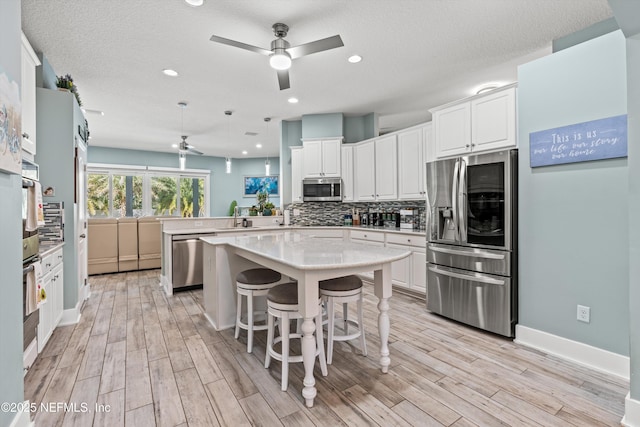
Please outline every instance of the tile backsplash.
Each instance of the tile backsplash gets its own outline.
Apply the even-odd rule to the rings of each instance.
[[[352,214],[352,210],[357,210],[361,213],[370,212],[399,212],[400,209],[413,208],[418,208],[420,213],[420,222],[422,229],[426,223],[425,212],[426,201],[417,201],[364,202],[356,202],[352,203],[342,202],[312,202],[296,203],[289,206],[291,225],[306,226],[335,226],[344,225],[344,214]],[[295,209],[300,210],[299,216],[294,216],[293,211]]]

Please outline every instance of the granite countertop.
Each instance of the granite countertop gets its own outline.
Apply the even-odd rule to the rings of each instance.
[[[217,234],[253,231],[293,230],[316,229],[367,230],[381,232],[416,235],[426,235],[426,230],[420,230],[391,228],[368,226],[300,226],[296,225],[292,226],[258,226],[243,228],[244,227],[228,228],[202,227],[168,230],[162,232],[169,235],[200,234],[214,233]]]
[[[60,248],[64,245],[64,242],[40,242],[39,247],[39,257],[43,257],[51,253]]]
[[[406,250],[374,246],[362,243],[357,243],[342,241],[320,241],[292,230],[290,233],[264,234],[241,236],[208,237],[202,238],[204,242],[215,245],[227,245],[268,258],[277,262],[302,270],[317,270],[366,266],[386,262],[392,262],[409,256],[411,252]]]

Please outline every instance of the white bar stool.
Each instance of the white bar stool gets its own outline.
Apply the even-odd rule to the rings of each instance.
[[[301,339],[303,334],[297,333],[290,334],[290,320],[302,318],[298,310],[298,290],[296,281],[278,285],[270,289],[267,294],[268,316],[268,325],[267,348],[265,359],[265,369],[270,366],[271,358],[281,361],[282,366],[281,381],[281,390],[286,392],[288,385],[288,367],[289,363],[303,362],[302,355],[290,356],[289,351],[291,338]],[[328,373],[324,349],[322,325],[322,313],[321,304],[319,299],[319,311],[315,319],[316,331],[316,354],[319,358],[322,375],[326,377]],[[280,336],[275,337],[275,318],[279,319]],[[282,342],[282,353],[276,352],[273,345]]]
[[[321,298],[326,299],[326,308],[328,320],[327,355],[327,363],[331,365],[332,361],[333,345],[334,341],[348,341],[360,337],[360,345],[363,356],[367,355],[363,318],[363,287],[362,280],[357,276],[351,275],[349,276],[326,280],[319,282],[319,290]],[[342,303],[343,307],[343,315],[342,319],[344,335],[335,335],[335,314],[334,303]],[[348,302],[357,302],[357,321],[348,318]],[[354,333],[349,334],[349,325],[357,329]]]
[[[281,274],[273,270],[266,268],[257,268],[242,271],[236,275],[237,304],[235,330],[235,338],[238,340],[240,329],[246,329],[248,334],[247,343],[247,352],[251,354],[253,346],[253,335],[254,331],[267,329],[267,325],[255,325],[254,319],[256,314],[267,314],[263,311],[254,311],[254,297],[262,296],[266,296],[270,288],[276,285],[281,279]],[[246,323],[242,321],[242,303],[243,295],[247,300],[247,319]]]

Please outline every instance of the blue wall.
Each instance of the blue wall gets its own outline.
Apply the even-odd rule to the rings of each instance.
[[[244,175],[258,176],[265,175],[265,158],[232,159],[232,174],[225,174],[225,158],[205,156],[187,156],[186,169],[202,169],[210,172],[210,216],[227,216],[231,201],[236,200],[239,206],[255,205],[255,197],[243,197],[243,179]],[[174,153],[153,152],[138,150],[130,150],[90,146],[88,152],[88,163],[97,163],[178,168],[178,156]],[[277,175],[280,167],[278,158],[270,158],[272,175]],[[276,206],[280,206],[280,197],[269,197]],[[282,182],[280,191],[282,195]]]
[[[617,31],[555,53],[519,67],[518,76],[519,167],[520,273],[519,298],[519,324],[623,355],[629,355],[629,328],[628,289],[629,278],[628,201],[628,171],[626,158],[535,168],[529,167],[529,133],[533,132],[627,113],[625,41],[621,32]],[[576,321],[577,304],[591,306],[591,324]]]
[[[0,224],[0,270],[2,274],[0,287],[0,402],[17,403],[24,401],[24,393],[22,361],[23,353],[22,277],[21,270],[22,265],[21,234],[21,179],[19,175],[10,175],[0,171]],[[1,0],[0,5],[0,72],[6,73],[9,79],[21,83],[21,33],[20,29],[21,17],[19,0]],[[17,414],[0,410],[0,426],[8,426]]]
[[[344,142],[351,143],[362,141],[378,136],[377,121],[377,113],[371,113],[365,115],[353,117],[349,116],[350,117],[345,116],[343,125],[344,135]]]
[[[344,135],[343,126],[343,113],[332,113],[328,114],[318,114],[302,115],[302,138],[306,139],[311,138],[340,137]]]

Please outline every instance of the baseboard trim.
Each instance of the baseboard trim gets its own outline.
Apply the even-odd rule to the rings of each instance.
[[[516,337],[514,342],[526,346],[534,348],[593,369],[629,380],[630,374],[630,358],[625,356],[545,332],[516,324]]]
[[[76,324],[80,321],[81,315],[80,307],[81,302],[78,302],[74,308],[70,309],[65,309],[63,312],[62,317],[58,325],[59,326],[64,326]]]
[[[9,427],[31,427],[35,426],[35,423],[31,421],[30,417],[29,406],[29,400],[23,402],[23,407],[27,409],[26,411],[18,412],[14,417]]]
[[[628,393],[625,399],[625,414],[621,422],[622,425],[626,427],[640,427],[640,401],[631,398]]]

